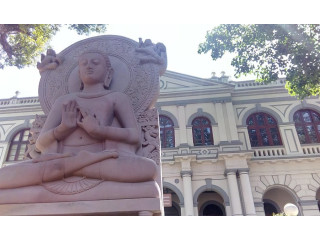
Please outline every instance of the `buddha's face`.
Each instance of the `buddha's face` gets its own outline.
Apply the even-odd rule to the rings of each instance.
[[[108,70],[106,62],[103,56],[97,53],[85,53],[80,57],[79,62],[79,66],[80,78],[84,84],[93,84],[101,82],[103,82]]]

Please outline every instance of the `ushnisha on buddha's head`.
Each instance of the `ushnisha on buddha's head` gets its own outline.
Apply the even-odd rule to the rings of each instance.
[[[81,82],[80,90],[83,90],[85,85],[94,85],[103,83],[103,88],[108,89],[112,79],[113,75],[113,70],[109,59],[107,55],[102,52],[91,50],[92,51],[87,51],[80,55],[78,63],[79,65],[79,74]]]

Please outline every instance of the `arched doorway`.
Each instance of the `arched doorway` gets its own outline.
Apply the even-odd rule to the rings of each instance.
[[[171,197],[172,201],[172,205],[167,207],[164,207],[164,215],[167,216],[181,216],[181,213],[180,202],[179,198],[175,192],[169,188],[164,187],[163,192],[165,194],[169,194]]]
[[[273,214],[277,214],[283,212],[283,211],[285,204],[289,203],[293,203],[294,204],[299,208],[296,198],[292,192],[290,190],[280,186],[279,186],[268,189],[264,194],[263,197],[264,206],[265,216],[272,216]],[[299,210],[299,215],[301,215],[300,208]]]
[[[198,210],[199,216],[226,216],[226,213],[223,198],[217,192],[213,191],[205,191],[200,194],[198,198]]]

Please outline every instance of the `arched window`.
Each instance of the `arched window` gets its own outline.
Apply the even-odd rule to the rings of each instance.
[[[196,117],[192,122],[192,126],[193,140],[194,146],[209,145],[214,145],[212,133],[211,123],[208,118],[202,117]]]
[[[293,117],[293,118],[299,139],[301,144],[315,143],[319,143],[320,141],[320,115],[316,112],[312,110],[306,109],[296,111]]]
[[[250,115],[247,119],[247,123],[249,136],[251,144],[252,147],[282,145],[282,143],[279,132],[276,120],[271,116],[268,114],[261,112],[257,113],[255,113]]]
[[[159,116],[160,127],[160,131],[161,147],[164,148],[171,148],[175,147],[175,142],[174,129],[173,125],[174,126],[173,122],[169,117],[162,115]]]
[[[7,161],[12,161],[23,160],[24,156],[25,153],[27,148],[27,144],[29,143],[28,139],[30,134],[30,129],[25,129],[20,131],[12,138],[12,139],[7,157]]]

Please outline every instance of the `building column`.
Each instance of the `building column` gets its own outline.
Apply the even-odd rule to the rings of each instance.
[[[220,103],[215,103],[216,112],[217,116],[217,120],[219,128],[220,142],[226,142],[228,141],[226,132],[226,128],[224,116],[222,108],[222,104]]]
[[[318,200],[301,200],[300,202],[299,200],[299,205],[295,203],[294,202],[299,209],[299,214],[297,215],[304,216],[320,216],[320,214],[318,206]],[[298,206],[300,205],[301,207]]]
[[[230,197],[230,201],[232,210],[232,215],[237,216],[241,216],[243,215],[242,211],[240,198],[237,180],[236,175],[236,169],[227,169],[226,172],[228,183]]]
[[[192,175],[192,171],[181,171],[181,175],[183,183],[184,195],[184,199],[185,215],[188,216],[192,216],[194,215],[193,208],[193,203],[192,186],[191,179]]]
[[[176,107],[178,108],[178,120],[180,128],[179,130],[180,134],[179,133],[180,139],[180,144],[187,144],[187,132],[186,125],[185,106],[181,105]]]
[[[238,141],[239,139],[236,125],[235,116],[232,104],[231,102],[226,102],[226,106],[228,118],[228,125],[230,130],[231,140],[232,141]]]
[[[249,169],[238,169],[238,172],[240,176],[240,181],[242,192],[243,202],[244,200],[245,214],[248,215],[256,215],[252,192],[251,190],[251,186],[248,173],[249,171]]]

